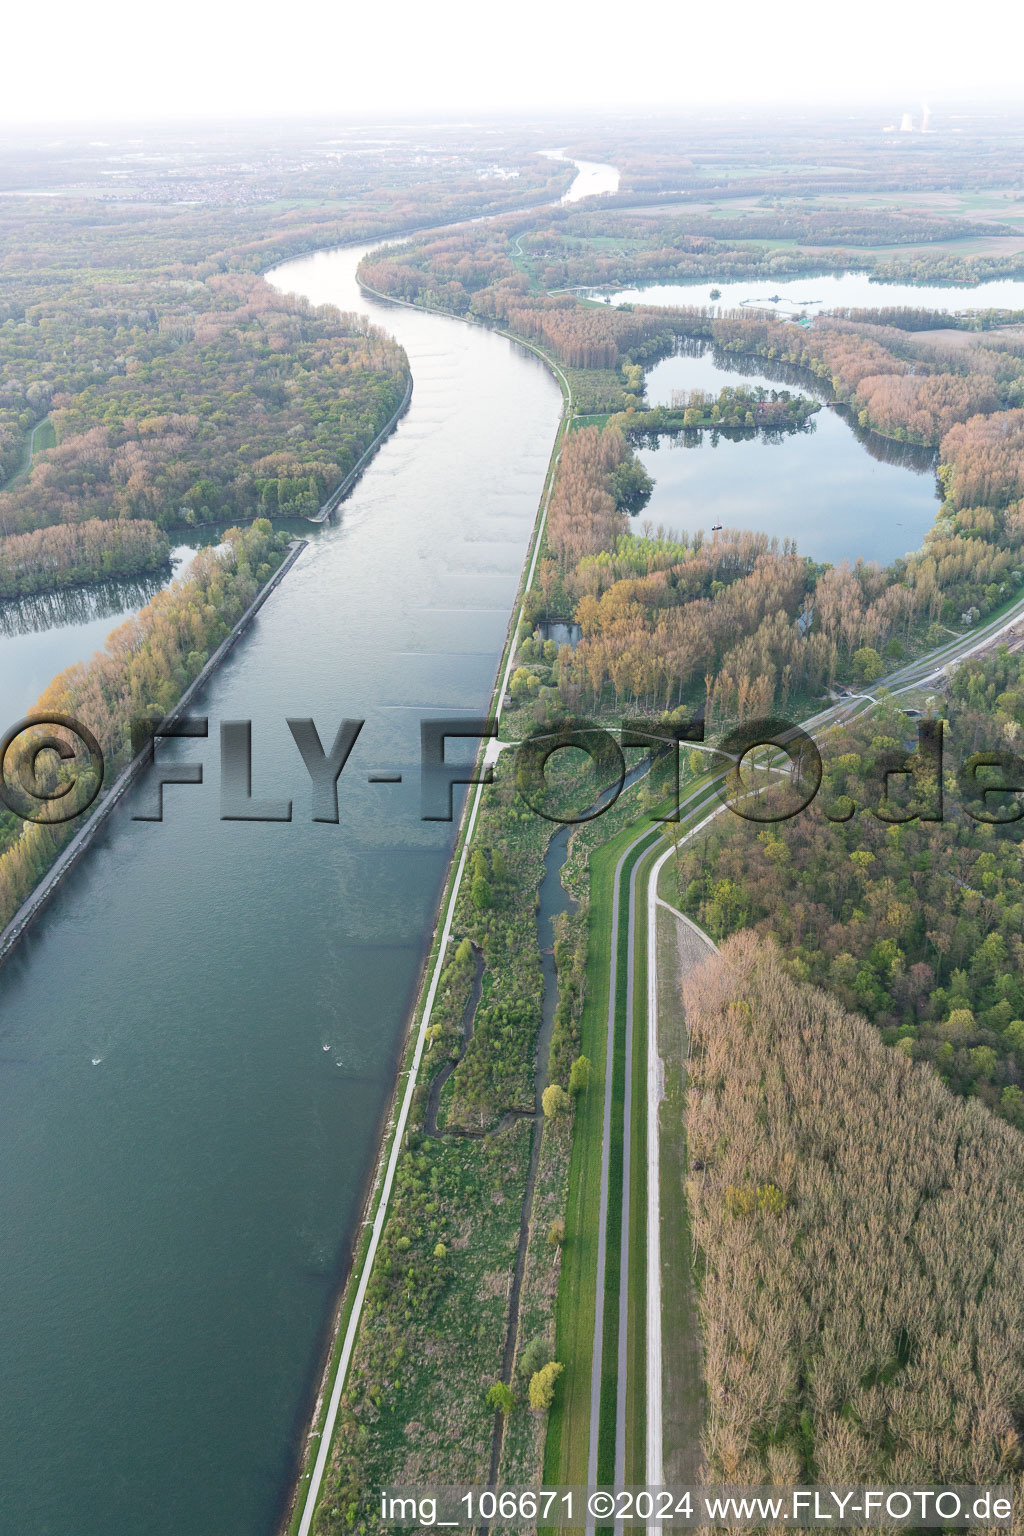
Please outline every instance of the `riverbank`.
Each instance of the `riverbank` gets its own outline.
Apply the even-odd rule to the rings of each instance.
[[[282,1531],[289,1536],[309,1536],[330,1454],[331,1445],[368,1288],[387,1218],[399,1157],[402,1150],[455,915],[455,908],[462,888],[484,787],[480,782],[466,798],[429,948],[423,966],[381,1145],[363,1205],[360,1238],[337,1305],[329,1353],[306,1440],[302,1466]],[[572,392],[563,371],[541,350],[506,333],[500,333],[527,347],[544,361],[558,381],[563,397],[563,408],[552,447],[533,532],[508,624],[488,714],[499,722],[511,675],[525,598],[535,578],[562,441],[572,414]],[[384,302],[416,310],[421,308],[359,286]],[[477,758],[477,775],[485,759],[487,744],[482,742]]]
[[[85,1533],[125,1531],[152,1487],[164,1490],[149,1518],[155,1536],[208,1528],[232,1536],[271,1529],[287,1494],[320,1349],[380,1132],[457,828],[421,825],[418,801],[419,716],[465,707],[485,714],[536,515],[561,403],[547,370],[504,340],[358,300],[348,255],[288,284],[394,329],[408,342],[416,381],[409,415],[191,711],[255,720],[254,776],[268,785],[306,784],[284,717],[307,712],[328,732],[341,713],[368,720],[339,794],[342,828],[313,826],[303,799],[289,828],[220,824],[214,792],[170,792],[166,827],[135,825],[125,801],[6,971],[9,1041],[46,1065],[31,1095],[39,1136],[6,1136],[7,1186],[37,1192],[32,1209],[48,1240],[19,1259],[4,1335],[19,1387],[8,1399],[6,1432],[17,1469],[0,1498],[1,1523],[34,1527],[42,1497]],[[56,1479],[36,1477],[32,1445],[52,1432],[69,1442]],[[74,1120],[75,1167],[58,1167],[67,1135],[49,1153],[42,1131]],[[48,1338],[23,1325],[43,1312],[36,1252],[47,1256]],[[363,769],[405,769],[405,788],[367,788]],[[116,1435],[123,1474],[110,1487],[105,1445]],[[78,1240],[74,1211],[102,1214]],[[81,1416],[85,1364],[96,1390]],[[113,1392],[126,1400],[122,1419],[105,1410]],[[48,1000],[74,994],[73,1015]],[[233,607],[218,641],[249,600]]]
[[[61,882],[82,856],[111,812],[137,780],[152,758],[151,744],[147,744],[120,773],[108,791],[102,793],[98,803],[85,824],[65,847],[36,887],[0,933],[0,966],[50,899]],[[165,728],[179,719],[197,693],[214,674],[272,593],[295,563],[306,546],[305,541],[291,541],[284,559],[200,671],[162,722]]]
[[[365,467],[384,441],[396,427],[398,422],[408,408],[412,396],[413,380],[410,372],[401,402],[350,471],[332,492],[318,512],[307,520],[315,524],[322,524],[330,517],[354,485]]]

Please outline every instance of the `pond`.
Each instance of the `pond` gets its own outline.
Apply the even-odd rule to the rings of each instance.
[[[643,518],[677,535],[722,524],[726,528],[759,530],[795,540],[800,553],[821,561],[872,559],[884,563],[919,547],[940,506],[932,451],[892,442],[859,429],[848,411],[825,403],[803,431],[767,435],[690,432],[657,438],[657,446],[640,447],[639,456],[656,484]],[[702,343],[685,343],[684,351],[657,364],[647,374],[649,404],[671,405],[672,390],[700,388],[716,394],[725,386],[773,386],[822,396],[812,381],[790,369],[762,370],[757,359],[737,357]]]

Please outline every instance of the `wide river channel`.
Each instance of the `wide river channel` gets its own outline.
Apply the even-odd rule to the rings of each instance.
[[[2,1360],[0,1533],[21,1536],[269,1536],[281,1514],[339,1280],[359,1213],[455,829],[419,820],[420,719],[486,712],[560,414],[560,392],[541,362],[505,339],[455,321],[366,302],[353,281],[361,250],[347,249],[288,265],[272,277],[277,286],[372,314],[406,346],[415,382],[410,410],[333,522],[305,552],[195,708],[210,719],[209,740],[182,742],[166,754],[204,763],[205,784],[167,790],[163,824],[134,822],[131,796],[0,973],[0,1356]],[[313,824],[308,778],[284,720],[311,715],[328,744],[344,716],[366,721],[340,784],[341,825]],[[253,792],[294,799],[291,824],[219,821],[219,721],[253,720]],[[373,772],[402,772],[402,785],[367,783]]]
[[[361,250],[345,249],[291,263],[271,275],[278,288],[370,314],[406,346],[415,380],[411,408],[332,523],[320,531],[193,709],[209,718],[209,737],[163,746],[162,757],[204,764],[205,783],[167,789],[163,824],[133,821],[139,801],[129,796],[0,973],[0,1349],[1,1536],[272,1536],[286,1499],[337,1288],[353,1238],[453,838],[454,825],[419,820],[419,721],[486,710],[561,408],[558,387],[535,356],[480,328],[366,299],[354,281]],[[366,721],[340,783],[340,826],[311,822],[308,778],[284,721],[311,715],[329,744],[343,716]],[[293,800],[292,821],[264,824],[219,820],[219,723],[252,720],[254,794]],[[786,451],[722,441],[717,449],[654,453],[651,468],[719,463]],[[708,358],[666,362],[657,388],[715,381]],[[934,509],[931,475],[887,465],[923,514]],[[81,654],[78,634],[71,653],[46,652],[40,674]],[[756,506],[711,509],[757,527]],[[38,689],[34,675],[11,694],[29,707]],[[809,546],[820,507],[807,486]],[[378,773],[402,773],[402,784],[368,783]],[[867,470],[878,466],[850,437]]]

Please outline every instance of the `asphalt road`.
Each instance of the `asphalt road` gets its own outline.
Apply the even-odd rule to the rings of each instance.
[[[654,865],[648,877],[648,1031],[647,1116],[648,1197],[645,1215],[647,1230],[647,1346],[645,1351],[647,1428],[646,1477],[649,1484],[660,1481],[662,1456],[660,1247],[658,1231],[657,1127],[659,1095],[656,1052],[657,1030],[655,926],[658,875],[666,858],[679,845],[697,834],[726,807],[716,796],[714,784],[705,783],[680,799],[681,833]],[[592,1366],[588,1483],[596,1484],[603,1345],[604,1299],[611,1147],[612,1077],[615,1043],[620,878],[623,866],[635,849],[653,834],[649,825],[620,855],[614,874],[603,1134],[598,1241],[594,1352]],[[635,898],[639,861],[631,873],[627,911],[627,998],[625,1020],[626,1089],[624,1108],[622,1233],[619,1282],[619,1316],[615,1475],[617,1485],[625,1481],[626,1399],[629,1365],[627,1321],[629,1296],[629,1182],[632,1135],[633,968],[635,941]],[[1024,618],[1024,597],[1007,612],[878,679],[872,689],[900,693],[936,682],[948,668],[992,646]],[[878,707],[875,694],[849,694],[801,723],[810,734]],[[707,934],[691,923],[710,948],[716,948]]]

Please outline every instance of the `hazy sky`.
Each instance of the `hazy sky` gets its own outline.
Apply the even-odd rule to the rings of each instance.
[[[0,116],[7,123],[110,118],[357,114],[508,108],[679,107],[706,102],[877,102],[890,114],[915,108],[925,96],[941,112],[960,100],[1024,101],[1024,4],[909,3],[905,0],[773,4],[742,1],[651,0],[635,7],[555,4],[530,0],[501,5],[474,0],[392,0],[388,3],[301,0],[226,6],[222,0],[188,0],[156,6],[141,0],[54,0],[44,7],[8,6]]]

